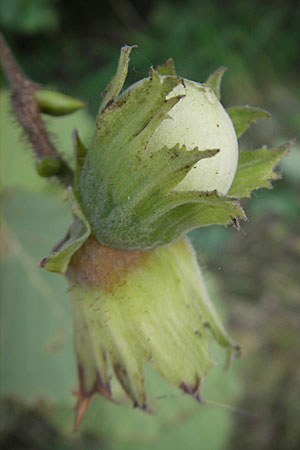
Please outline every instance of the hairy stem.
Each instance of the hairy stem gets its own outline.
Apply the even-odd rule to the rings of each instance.
[[[28,78],[22,70],[14,57],[3,36],[0,31],[0,59],[3,69],[13,93],[12,96],[12,101],[14,112],[26,135],[39,161],[45,158],[53,158],[59,160],[60,164],[60,169],[55,175],[64,186],[72,185],[73,179],[73,171],[63,159],[51,141],[45,127],[45,125],[41,117],[40,109],[33,96],[34,92],[39,86]]]

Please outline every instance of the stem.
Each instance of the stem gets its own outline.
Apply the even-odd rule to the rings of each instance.
[[[24,73],[14,57],[1,32],[0,33],[0,59],[3,69],[13,93],[12,97],[12,101],[14,112],[26,135],[38,159],[49,158],[58,159],[61,163],[61,167],[58,173],[54,174],[65,187],[73,184],[73,172],[67,163],[61,156],[50,139],[41,116],[40,108],[35,100],[33,95],[35,90],[40,86],[30,80]]]

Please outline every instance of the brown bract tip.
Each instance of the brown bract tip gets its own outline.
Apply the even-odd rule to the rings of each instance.
[[[76,413],[74,427],[74,432],[78,431],[79,426],[88,407],[92,397],[96,393],[98,393],[110,401],[114,402],[111,395],[111,391],[109,383],[104,383],[101,378],[99,374],[98,374],[92,389],[87,391],[84,386],[84,374],[82,366],[78,364],[79,390],[73,393],[77,397],[77,401],[74,407]]]
[[[134,408],[138,408],[142,410],[144,412],[150,415],[153,415],[153,411],[145,404],[141,405],[136,402],[134,402],[133,405]]]
[[[202,398],[199,391],[200,389],[201,381],[202,380],[198,379],[195,384],[196,385],[193,385],[183,382],[180,383],[179,387],[183,392],[192,396],[196,401],[200,403],[205,404],[205,402]]]

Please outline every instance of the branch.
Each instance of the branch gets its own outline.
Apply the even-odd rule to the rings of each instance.
[[[39,88],[39,85],[30,80],[24,73],[15,59],[1,32],[0,33],[0,59],[3,69],[13,93],[12,97],[12,101],[14,112],[26,135],[38,159],[38,165],[42,165],[43,161],[51,161],[57,164],[51,164],[51,167],[56,167],[55,173],[49,173],[45,172],[43,176],[55,175],[63,185],[68,186],[73,184],[73,171],[63,159],[51,141],[45,127],[45,125],[41,117],[41,111],[33,95],[35,90]]]

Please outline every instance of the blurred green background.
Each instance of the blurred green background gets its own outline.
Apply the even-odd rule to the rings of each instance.
[[[300,448],[299,408],[300,386],[299,343],[300,315],[300,62],[300,1],[276,0],[229,1],[213,0],[195,1],[97,0],[0,0],[0,26],[25,72],[34,80],[87,101],[88,108],[65,118],[47,119],[48,126],[58,147],[70,161],[72,156],[71,131],[77,127],[84,142],[88,143],[101,93],[115,70],[120,46],[124,44],[139,44],[133,53],[129,71],[128,84],[147,75],[149,66],[163,63],[170,55],[174,58],[178,74],[203,82],[211,71],[223,64],[229,68],[223,83],[223,103],[227,106],[246,104],[263,107],[272,113],[272,120],[263,120],[244,135],[240,144],[242,149],[253,149],[265,144],[271,147],[295,137],[299,141],[279,169],[283,174],[283,180],[276,182],[274,190],[257,192],[244,204],[249,218],[239,233],[231,228],[213,227],[192,232],[190,236],[206,272],[212,294],[235,339],[242,344],[247,356],[225,372],[221,366],[212,370],[204,382],[203,395],[207,402],[204,407],[170,388],[147,368],[147,385],[158,414],[149,417],[138,411],[109,404],[99,397],[95,397],[78,434],[73,434],[72,390],[77,389],[67,285],[63,278],[40,270],[37,263],[64,234],[71,220],[64,196],[56,184],[48,184],[36,175],[30,150],[11,113],[6,82],[1,74],[0,133],[2,222],[1,257],[1,305],[0,448],[5,449],[24,449],[193,450],[250,449],[295,450]]]

